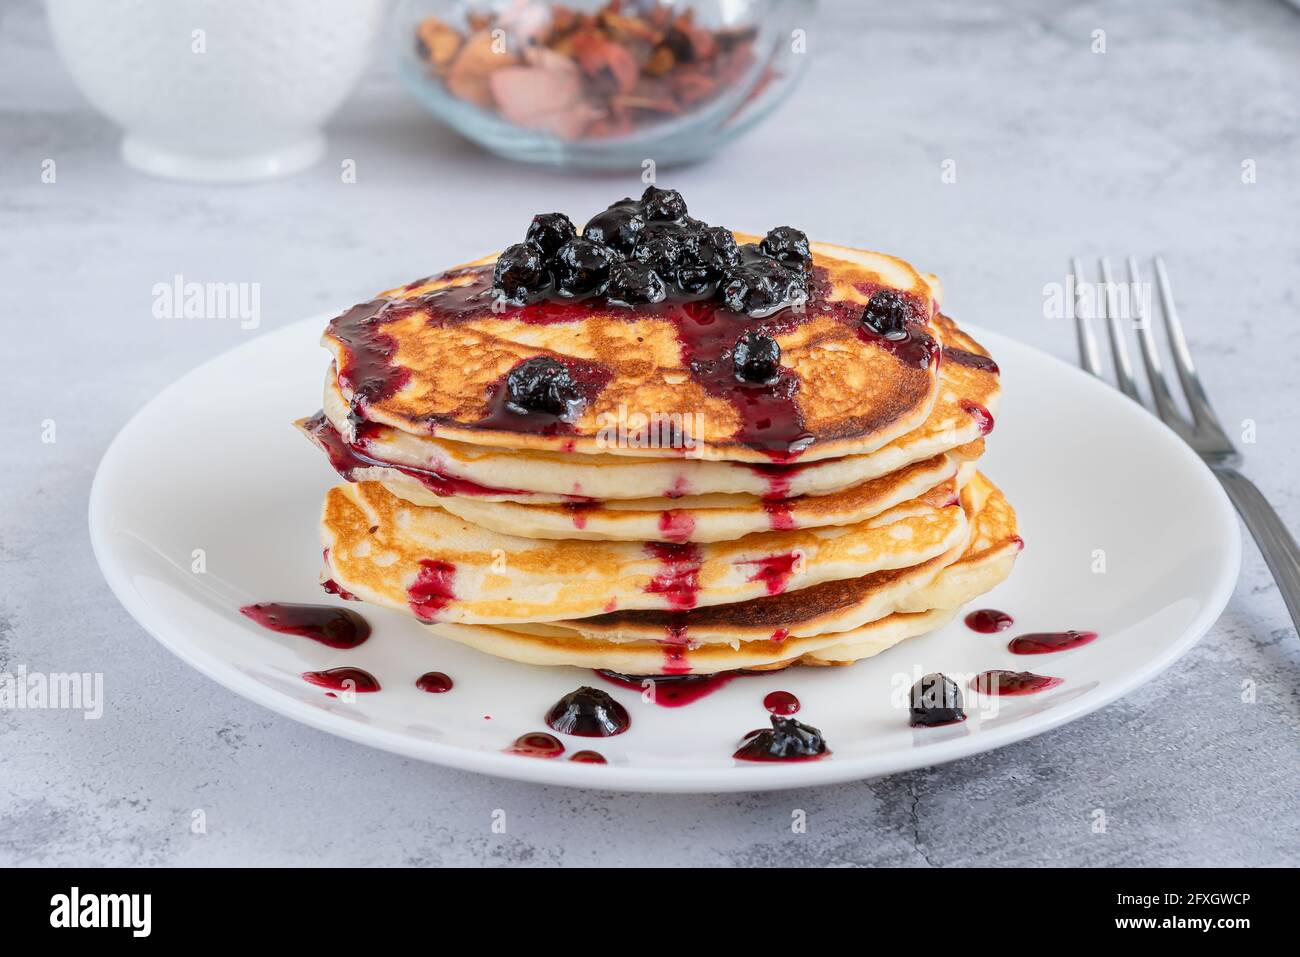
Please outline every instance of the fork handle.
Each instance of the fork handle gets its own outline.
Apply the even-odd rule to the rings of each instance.
[[[1275,511],[1252,482],[1232,468],[1219,468],[1214,471],[1254,538],[1277,584],[1295,627],[1300,631],[1300,548]]]

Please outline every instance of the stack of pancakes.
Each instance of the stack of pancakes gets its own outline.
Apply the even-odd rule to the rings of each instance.
[[[333,319],[322,340],[333,356],[320,413],[298,423],[348,481],[328,491],[321,519],[328,585],[347,596],[407,611],[445,637],[521,662],[608,669],[625,674],[677,674],[851,663],[945,624],[961,606],[1006,578],[1021,547],[1013,509],[976,467],[1001,397],[997,365],[941,311],[939,281],[890,256],[813,243],[813,278],[805,302],[759,319],[694,301],[621,308],[600,298],[504,306],[492,293],[492,256],[386,293]],[[509,376],[537,356],[562,362],[581,398],[561,414],[530,411],[510,402]],[[746,384],[731,372],[735,342],[756,326],[780,343],[780,376],[766,387]],[[915,316],[904,333],[883,335],[862,324],[863,309],[882,291],[903,296]]]

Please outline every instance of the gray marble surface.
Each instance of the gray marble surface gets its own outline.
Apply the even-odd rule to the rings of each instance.
[[[380,59],[330,126],[331,152],[322,166],[290,180],[243,188],[200,188],[146,179],[118,163],[116,130],[88,109],[54,57],[40,6],[20,0],[0,6],[0,311],[4,408],[0,429],[0,670],[103,671],[111,708],[97,723],[67,712],[0,711],[0,865],[329,864],[1259,865],[1300,863],[1300,644],[1259,554],[1247,543],[1241,581],[1222,619],[1191,653],[1144,691],[1055,732],[952,765],[812,791],[748,795],[642,796],[535,787],[410,762],[308,729],[233,696],[168,654],[121,609],[101,579],[89,547],[85,505],[95,466],[116,430],[161,387],[202,360],[250,336],[234,323],[161,323],[149,316],[151,286],[176,275],[262,283],[263,330],[336,306],[510,239],[523,209],[584,210],[631,185],[627,176],[564,176],[494,160],[428,122]],[[1296,223],[1300,220],[1300,15],[1283,3],[1254,0],[1159,3],[933,0],[907,4],[829,3],[811,34],[808,80],[768,124],[710,162],[674,173],[671,180],[716,223],[796,222],[817,238],[890,250],[942,275],[955,313],[1070,357],[1069,325],[1042,318],[1042,286],[1063,279],[1067,256],[1163,252],[1180,291],[1193,346],[1225,420],[1258,423],[1247,469],[1293,528],[1300,524],[1300,409]],[[491,833],[492,809],[508,809],[512,834]],[[339,185],[341,159],[357,160],[359,183]],[[790,810],[808,811],[808,833],[790,834]],[[57,159],[58,184],[40,183],[42,159]],[[192,809],[207,809],[208,834],[191,834]],[[1092,30],[1106,30],[1107,53],[1090,53]],[[941,183],[941,162],[956,159],[957,183]],[[40,442],[44,419],[57,421],[57,443]],[[1257,183],[1240,181],[1245,159],[1256,161]],[[1256,703],[1240,700],[1243,680],[1258,684]],[[1105,809],[1107,832],[1093,833],[1094,809]]]

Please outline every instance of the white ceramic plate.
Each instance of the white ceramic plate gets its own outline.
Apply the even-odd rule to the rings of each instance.
[[[326,358],[317,341],[326,318],[317,316],[217,356],[161,393],[126,425],[103,458],[90,497],[90,532],[102,572],[124,606],[155,637],[192,666],[237,693],[315,728],[411,757],[507,777],[573,786],[662,791],[754,790],[843,781],[930,765],[999,747],[1071,721],[1141,686],[1181,656],[1214,622],[1229,598],[1239,569],[1240,539],[1235,515],[1214,477],[1176,436],[1133,402],[1073,368],[998,334],[971,329],[1002,365],[1005,399],[982,466],[1017,508],[1026,545],[1011,579],[978,604],[1008,610],[1017,620],[1010,633],[977,635],[960,622],[848,668],[799,669],[736,681],[688,707],[671,709],[640,701],[639,692],[608,686],[585,670],[532,667],[495,659],[435,635],[405,615],[353,603],[374,625],[373,638],[354,650],[339,650],[266,631],[240,615],[238,606],[255,601],[342,603],[321,591],[317,517],[322,494],[336,479],[322,455],[290,427],[291,419],[316,411]],[[590,748],[607,756],[607,766],[504,754],[516,736],[545,728],[544,711],[563,694],[586,683],[605,687],[632,712],[631,730],[609,739],[565,738],[567,752]],[[903,705],[906,687],[929,670],[965,677],[994,667],[1063,677],[1063,685],[1032,696],[992,699],[968,692],[969,721],[948,728],[911,729]],[[822,729],[834,754],[822,761],[782,764],[737,762],[731,756],[744,732],[768,724],[763,697],[776,688],[795,693],[803,704],[798,718]],[[384,690],[344,702],[301,680],[301,672],[354,664],[376,675]],[[1009,654],[1006,640],[1017,632],[1095,629],[1101,638],[1069,652],[1028,657]],[[414,679],[432,669],[452,675],[455,690],[438,696],[417,690]]]

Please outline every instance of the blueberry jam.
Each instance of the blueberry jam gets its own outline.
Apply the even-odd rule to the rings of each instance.
[[[421,691],[438,694],[449,692],[454,686],[453,680],[444,672],[432,671],[424,674],[417,679],[416,686]]]
[[[377,679],[367,671],[352,667],[338,667],[332,669],[302,673],[302,678],[311,684],[334,691],[351,691],[357,693],[371,693],[381,691],[381,686]]]
[[[534,216],[525,236],[525,241],[535,247],[542,256],[553,256],[564,243],[576,236],[576,230],[572,222],[566,215],[559,213],[548,213]]]
[[[604,691],[587,686],[583,686],[561,698],[546,714],[546,724],[556,732],[586,737],[607,737],[623,733],[630,725],[630,718],[625,708]]]
[[[830,754],[820,730],[793,719],[772,714],[771,719],[772,728],[751,732],[733,755],[735,759],[751,761],[803,761],[820,759]]]
[[[932,727],[959,723],[966,720],[961,692],[955,681],[940,673],[932,673],[924,676],[914,684],[910,690],[909,708],[911,725],[915,727]]]
[[[800,708],[800,703],[797,697],[792,693],[778,690],[771,692],[765,696],[763,703],[765,709],[773,714],[785,716],[797,713]]]
[[[874,334],[892,340],[899,340],[905,337],[908,331],[908,323],[915,321],[913,305],[905,295],[893,289],[884,289],[875,291],[862,311],[861,320],[863,326]]]
[[[1005,670],[990,670],[977,675],[971,682],[971,688],[981,694],[990,695],[1013,696],[1031,694],[1055,687],[1063,683],[1063,678],[1039,675],[1031,672],[1016,672]]]
[[[370,624],[357,613],[347,609],[324,605],[285,603],[258,603],[241,607],[239,612],[257,623],[275,632],[309,638],[330,647],[346,649],[356,647],[366,641],[371,633]]]
[[[792,530],[797,526],[792,513],[792,505],[785,501],[775,501],[767,500],[763,502],[763,507],[768,517],[769,529],[774,530]]]
[[[506,753],[529,757],[548,759],[558,758],[565,750],[563,744],[551,734],[543,732],[529,732],[516,739],[510,747],[506,749]]]
[[[543,435],[555,435],[574,432],[573,422],[592,399],[604,389],[612,375],[609,370],[597,365],[567,358],[561,361],[547,357],[534,357],[518,364],[489,388],[487,413],[474,424],[479,428],[518,431],[523,430]]]
[[[761,330],[749,330],[738,339],[733,349],[734,374],[738,381],[759,385],[772,385],[779,379],[781,353],[779,345],[768,333]]]
[[[858,285],[870,304],[830,296],[834,291],[824,269],[813,266],[806,235],[790,226],[776,227],[757,245],[738,247],[731,232],[691,218],[679,193],[650,186],[639,200],[625,198],[590,219],[580,235],[562,213],[535,216],[522,242],[510,247],[493,266],[465,267],[440,277],[455,284],[420,292],[426,282],[408,288],[409,299],[377,299],[354,307],[332,321],[329,333],[341,343],[338,378],[359,420],[374,403],[391,397],[406,384],[410,372],[394,361],[398,344],[386,327],[416,314],[427,327],[505,321],[540,325],[581,321],[602,305],[616,318],[659,320],[674,327],[685,368],[698,387],[734,408],[737,424],[731,440],[785,464],[803,454],[816,439],[806,426],[798,398],[801,379],[782,364],[777,337],[812,319],[837,321],[913,368],[932,369],[939,358],[937,341],[926,332],[927,309],[909,293]],[[557,435],[574,433],[574,420],[609,386],[613,371],[588,362],[551,356],[525,359],[487,390],[488,413],[469,423],[452,411],[428,414],[420,423],[433,432],[444,422],[465,428]]]
[[[1008,645],[1008,650],[1015,654],[1026,655],[1051,653],[1068,650],[1088,644],[1095,640],[1098,636],[1097,632],[1069,630],[1061,632],[1041,633],[1032,633],[1016,637]]]
[[[1007,629],[1013,624],[1014,620],[1008,613],[995,609],[979,609],[968,614],[965,619],[965,623],[971,630],[985,634],[990,634]]]

